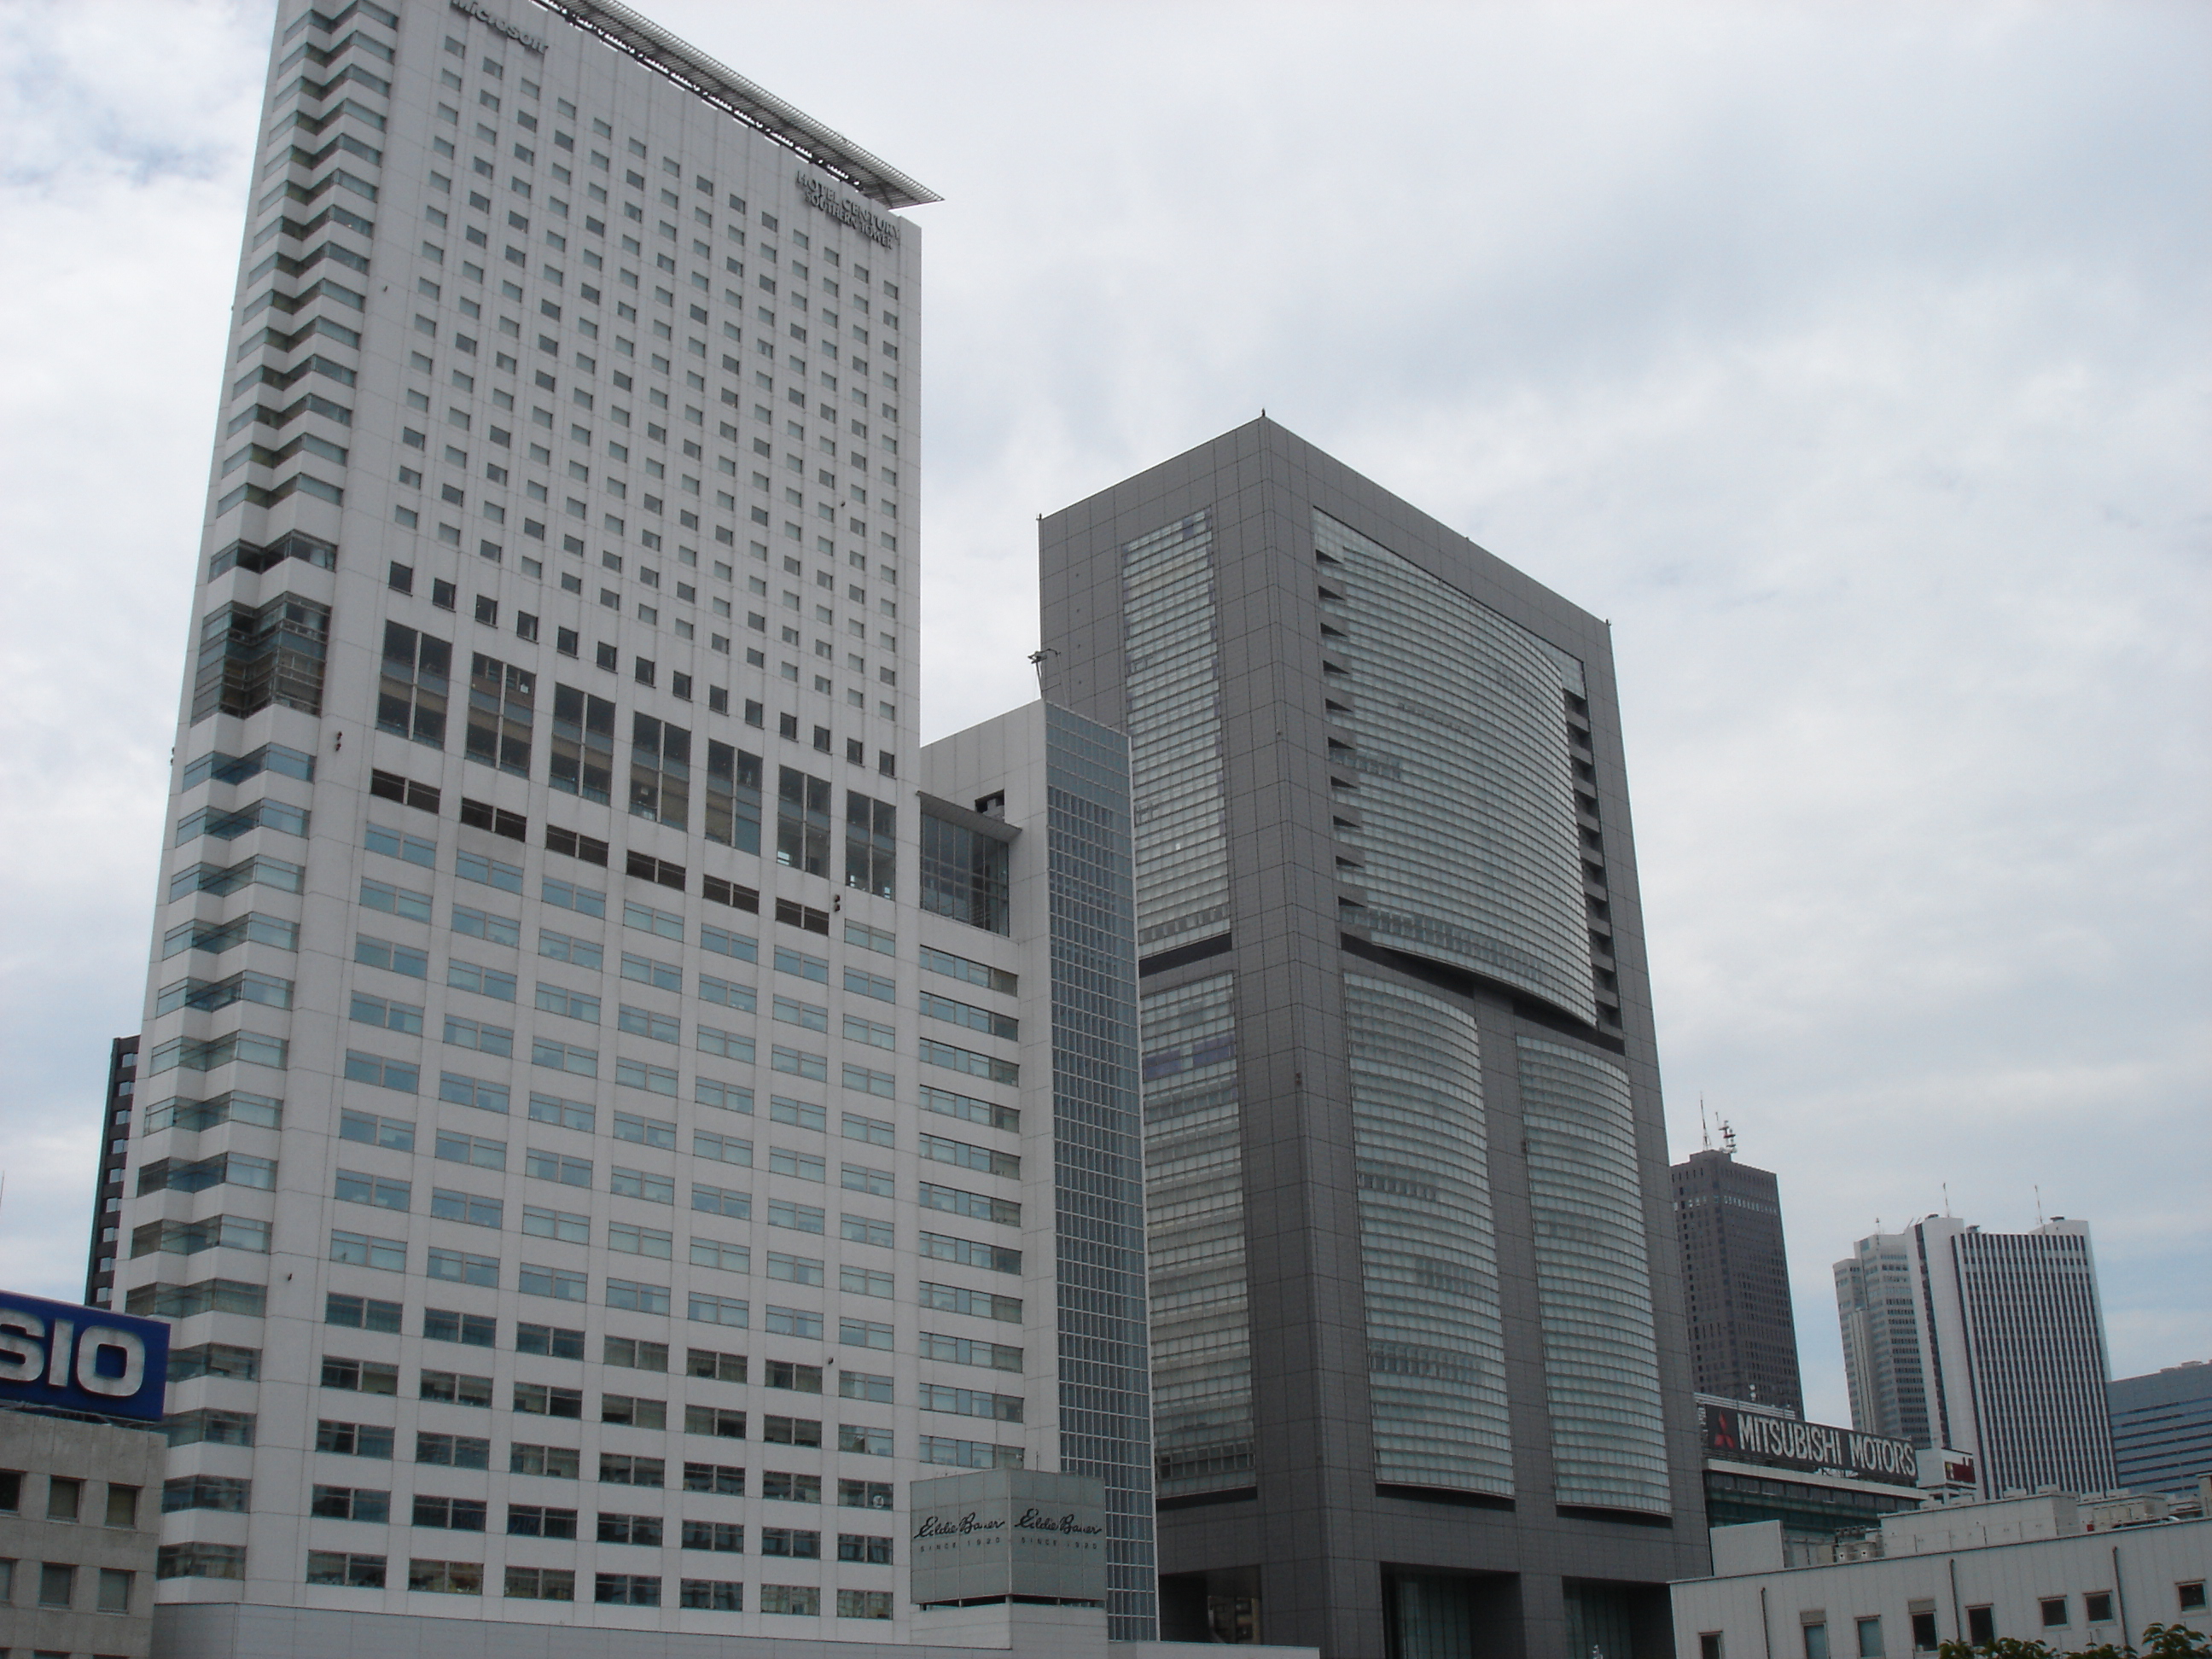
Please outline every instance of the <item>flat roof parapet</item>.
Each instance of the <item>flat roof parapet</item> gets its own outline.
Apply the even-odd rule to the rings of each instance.
[[[827,126],[615,0],[532,0],[534,3],[672,80],[710,104],[767,135],[883,206],[896,209],[938,202],[944,198]]]

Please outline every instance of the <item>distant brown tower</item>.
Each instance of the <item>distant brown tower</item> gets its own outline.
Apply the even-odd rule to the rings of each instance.
[[[1802,1413],[1802,1389],[1776,1176],[1735,1161],[1731,1138],[1728,1150],[1703,1149],[1671,1168],[1674,1208],[1683,1261],[1694,1386],[1699,1392]]]

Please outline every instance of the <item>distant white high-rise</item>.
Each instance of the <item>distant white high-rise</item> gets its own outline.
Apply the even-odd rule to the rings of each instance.
[[[1924,1449],[1935,1445],[1928,1423],[1923,1347],[1908,1234],[1875,1234],[1857,1242],[1853,1255],[1835,1264],[1834,1272],[1852,1423],[1861,1431],[1905,1438]]]
[[[1854,1427],[1972,1455],[1984,1495],[2053,1486],[2077,1493],[2105,1492],[2118,1486],[2106,1390],[2110,1370],[2087,1223],[2057,1218],[2023,1234],[1990,1232],[1948,1216],[1930,1216],[1899,1233],[1863,1238],[1835,1269]]]
[[[1023,770],[993,780],[994,808],[929,796],[915,733],[918,233],[896,210],[936,198],[896,170],[611,0],[283,0],[278,15],[201,547],[127,1179],[116,1215],[115,1299],[175,1324],[160,1598],[203,1648],[244,1639],[246,1613],[379,1614],[715,1636],[913,1640],[902,1522],[910,1480],[1007,1465],[1103,1480],[1114,1634],[1152,1634],[1151,1488],[1125,750],[1118,733],[1032,711]],[[255,1638],[316,1646],[332,1625]],[[447,1651],[428,1628],[387,1639]]]

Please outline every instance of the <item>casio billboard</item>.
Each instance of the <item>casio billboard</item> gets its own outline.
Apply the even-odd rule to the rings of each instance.
[[[111,1313],[100,1309],[0,1291],[0,1401],[155,1422],[163,1416],[169,1329],[164,1322]]]

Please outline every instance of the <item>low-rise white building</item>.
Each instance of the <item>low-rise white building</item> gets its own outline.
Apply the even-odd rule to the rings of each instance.
[[[1983,1644],[2002,1637],[2044,1641],[2063,1652],[2101,1644],[2140,1644],[2147,1625],[2177,1622],[2212,1637],[2206,1586],[2212,1575],[2212,1520],[2172,1513],[2163,1499],[2136,1497],[2099,1502],[2049,1492],[2029,1497],[1936,1505],[1890,1516],[1862,1540],[1816,1547],[1786,1543],[1778,1521],[1713,1528],[1713,1576],[1672,1586],[1676,1652],[1699,1659],[1909,1659],[1954,1639]]]

